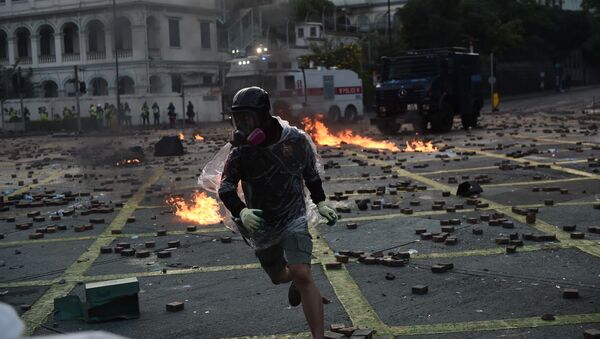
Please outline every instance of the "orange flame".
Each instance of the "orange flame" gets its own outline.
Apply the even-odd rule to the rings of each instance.
[[[422,152],[426,153],[433,152],[437,152],[438,148],[434,146],[432,142],[430,141],[426,142],[416,139],[414,139],[414,140],[406,142],[406,147],[405,152]]]
[[[138,159],[126,159],[124,160],[118,161],[116,164],[116,166],[136,165],[142,162]]]
[[[182,197],[169,197],[165,202],[176,209],[175,214],[185,220],[194,222],[203,225],[217,224],[222,220],[219,211],[219,206],[217,200],[209,196],[204,192],[193,192],[192,201],[188,204]]]
[[[179,134],[179,138],[181,141],[185,140],[185,137],[183,133],[181,131]]]
[[[356,135],[349,129],[333,134],[329,130],[321,120],[323,116],[317,115],[316,119],[312,120],[306,116],[303,120],[303,123],[305,131],[310,134],[317,144],[325,146],[339,146],[343,143],[355,145],[365,148],[371,149],[388,150],[396,152],[401,151],[394,143],[386,141],[376,141],[368,137]]]
[[[200,141],[204,140],[204,136],[203,138],[200,134],[196,134],[195,136],[194,134],[194,138],[196,141]]]

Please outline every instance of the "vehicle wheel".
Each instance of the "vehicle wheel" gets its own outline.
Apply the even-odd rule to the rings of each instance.
[[[382,134],[387,135],[393,135],[397,133],[401,126],[401,124],[394,122],[388,121],[390,122],[381,121],[376,124],[376,126]]]
[[[332,106],[329,110],[327,115],[326,120],[331,123],[339,121],[341,117],[341,113],[340,109],[336,106]]]
[[[476,106],[476,104],[473,104],[473,108],[472,109],[469,113],[461,115],[461,121],[464,129],[475,128],[477,125],[477,123],[479,115],[479,110]]]
[[[437,112],[434,113],[431,120],[431,128],[434,133],[444,133],[448,132],[452,129],[454,114],[451,105],[446,100],[442,100],[442,102]]]
[[[344,120],[347,122],[356,122],[358,117],[358,113],[356,107],[353,105],[348,105],[345,110],[344,115]]]
[[[428,120],[424,117],[421,115],[417,120],[413,122],[413,128],[416,133],[422,134],[427,133],[428,127]]]

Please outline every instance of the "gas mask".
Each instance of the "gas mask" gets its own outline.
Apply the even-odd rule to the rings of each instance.
[[[258,146],[266,141],[266,133],[264,129],[260,113],[252,110],[246,110],[242,111],[235,111],[231,113],[232,122],[235,128],[232,137],[231,143],[235,146],[248,145],[253,147]]]

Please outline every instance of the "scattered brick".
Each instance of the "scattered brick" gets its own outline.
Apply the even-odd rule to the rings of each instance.
[[[589,329],[584,331],[584,339],[600,339],[600,329]]]
[[[220,238],[221,243],[230,243],[232,242],[232,238],[227,236],[223,237]]]
[[[358,225],[357,223],[350,223],[346,224],[347,229],[348,229],[352,230],[357,229]]]
[[[541,319],[545,321],[553,321],[555,320],[555,316],[552,314],[546,314],[542,315]]]
[[[565,225],[562,227],[563,231],[570,232],[572,232],[576,230],[576,225]]]
[[[125,256],[130,257],[134,256],[136,251],[134,250],[136,249],[128,248],[126,249],[122,249],[120,253],[122,255],[120,256]]]
[[[120,234],[122,234],[122,230],[120,229],[113,229],[112,231],[111,229],[111,234],[115,235]]]
[[[563,298],[570,299],[579,298],[579,292],[577,289],[569,288],[564,288],[562,292]]]
[[[122,249],[127,249],[131,248],[131,245],[129,243],[123,242],[119,242],[121,243],[117,243],[116,246],[119,247],[124,248]]]
[[[330,262],[325,264],[325,268],[328,270],[337,270],[342,268],[342,267],[340,262]]]
[[[160,251],[156,253],[158,258],[168,258],[172,256],[171,251]]]
[[[390,281],[395,279],[396,278],[395,275],[391,274],[392,273],[387,273],[385,277],[386,280],[390,280]]]
[[[166,304],[166,310],[170,312],[178,312],[184,310],[184,303],[182,302],[173,302]]]
[[[333,332],[329,331],[325,331],[324,336],[325,339],[337,339],[346,338],[346,336],[340,333]]]
[[[545,205],[548,206],[553,206],[554,204],[554,200],[552,199],[545,199],[544,202]]]
[[[157,236],[165,236],[167,235],[167,231],[165,230],[158,230],[157,232]]]
[[[428,293],[428,286],[426,285],[416,285],[412,287],[412,294],[423,295],[427,293]]]
[[[374,331],[369,329],[358,329],[354,331],[352,335],[354,337],[358,337],[366,339],[373,339]]]
[[[508,254],[512,254],[517,252],[517,246],[513,245],[506,247],[506,253]]]
[[[43,233],[39,233],[35,232],[37,233],[33,233],[29,235],[29,239],[35,240],[36,239],[40,239],[44,237],[44,234]]]
[[[335,255],[336,261],[342,263],[348,263],[349,259],[350,258],[346,255],[338,254],[339,255]]]
[[[534,213],[528,213],[526,217],[526,223],[529,224],[535,224],[536,222],[536,214]]]
[[[180,247],[180,241],[178,240],[172,240],[167,243],[167,246],[170,248],[176,248]]]
[[[197,230],[197,226],[192,225],[188,225],[186,228],[187,232],[195,232]]]
[[[101,247],[100,252],[102,254],[109,254],[113,252],[113,249],[112,248],[108,246],[103,246],[105,247]]]
[[[415,234],[418,234],[419,235],[427,232],[427,229],[423,228],[417,228],[419,229],[415,229]]]
[[[431,271],[434,273],[443,273],[453,268],[453,264],[449,263],[445,263],[443,264],[435,264],[431,266]]]
[[[573,232],[570,234],[570,238],[573,239],[584,239],[585,237],[585,233],[581,232]]]
[[[89,221],[90,223],[95,224],[101,224],[105,223],[105,219],[103,218],[90,218]]]
[[[458,239],[455,237],[448,237],[447,239],[446,237],[445,244],[448,245],[453,245],[457,244]]]
[[[481,235],[483,234],[483,230],[482,229],[478,227],[474,227],[472,230],[472,233],[475,235]]]
[[[140,250],[135,253],[135,256],[138,258],[146,258],[150,256],[150,252],[146,250]]]

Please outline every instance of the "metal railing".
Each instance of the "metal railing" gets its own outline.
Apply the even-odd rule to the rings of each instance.
[[[87,60],[101,60],[106,59],[106,51],[91,51],[87,53]]]
[[[52,63],[56,62],[56,56],[54,55],[40,55],[38,58],[39,63]]]
[[[19,62],[19,64],[26,65],[32,64],[32,58],[29,56],[25,56],[27,57],[18,57],[17,59]]]
[[[80,59],[80,54],[74,53],[70,53],[68,54],[64,54],[62,57],[64,62],[79,61]]]
[[[120,49],[116,51],[116,52],[119,58],[129,58],[133,56],[133,50],[131,49]]]

